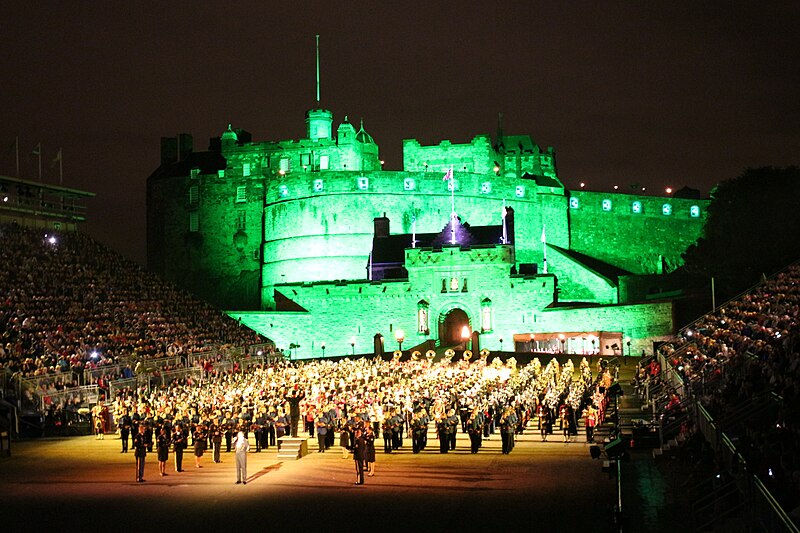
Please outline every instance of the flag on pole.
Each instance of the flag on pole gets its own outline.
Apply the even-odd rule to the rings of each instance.
[[[51,169],[57,163],[61,161],[62,161],[62,150],[60,147],[55,157],[52,159],[51,164]]]
[[[449,181],[453,179],[453,169],[452,164],[451,166],[447,171],[443,177],[443,181]]]
[[[41,143],[38,143],[33,149],[30,155],[39,156],[41,155]]]

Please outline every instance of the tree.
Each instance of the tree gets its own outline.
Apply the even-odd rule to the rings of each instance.
[[[757,282],[762,274],[769,275],[800,259],[800,211],[797,206],[800,195],[800,167],[776,167],[749,168],[739,177],[723,181],[713,191],[703,236],[683,254],[687,272],[716,278],[721,295],[732,296]]]

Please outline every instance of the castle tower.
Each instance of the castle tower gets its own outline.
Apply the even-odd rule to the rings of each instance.
[[[331,139],[332,135],[332,131],[333,113],[329,110],[323,108],[320,104],[320,72],[319,49],[319,35],[316,35],[316,106],[306,112],[306,124],[307,138],[314,141],[318,141],[321,139]]]

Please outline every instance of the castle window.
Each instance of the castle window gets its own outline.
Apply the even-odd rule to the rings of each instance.
[[[329,166],[329,156],[327,155],[321,155],[319,159],[319,166],[320,170],[328,170]]]
[[[483,194],[487,194],[491,193],[492,189],[492,185],[491,182],[483,182],[481,185],[481,193]]]
[[[576,197],[570,197],[569,202],[569,207],[572,209],[578,209],[580,206],[580,202],[578,198]]]
[[[415,180],[412,178],[405,178],[404,181],[404,190],[409,191],[415,190]]]
[[[244,162],[242,168],[242,172],[244,177],[249,177],[251,168],[250,167],[250,163],[248,162]]]
[[[642,212],[642,203],[639,201],[633,201],[631,207],[632,213],[637,214],[641,214]]]
[[[442,293],[446,293],[447,291],[447,283],[446,279],[442,278],[441,282],[442,288],[441,286],[441,291]]]
[[[289,193],[287,185],[280,185],[278,188],[279,196],[282,197],[287,197]]]
[[[359,190],[368,190],[369,186],[369,181],[367,177],[361,176],[357,178],[357,186]]]
[[[237,230],[244,230],[246,227],[246,211],[237,211],[237,225],[236,223]]]
[[[194,168],[190,170],[190,178],[195,179],[199,177],[199,169],[195,168]]]
[[[289,172],[290,168],[290,162],[289,158],[280,158],[280,163],[279,170],[285,173]]]
[[[246,186],[238,186],[236,189],[236,202],[239,203],[245,202],[247,201],[246,190]]]
[[[672,208],[671,204],[663,204],[662,207],[662,214],[667,216],[672,214]]]
[[[420,300],[418,303],[418,313],[417,311],[418,328],[417,330],[419,334],[429,334],[429,304],[424,300]]]
[[[481,329],[484,333],[492,330],[492,301],[488,298],[486,298],[481,301]]]
[[[701,217],[700,216],[700,210],[699,206],[695,205],[694,205],[690,207],[690,217],[695,218]]]
[[[311,162],[311,155],[309,154],[301,154],[301,164],[304,168],[310,166]]]
[[[198,186],[194,185],[189,188],[189,201],[190,205],[195,205],[198,201],[199,194],[199,190]]]
[[[225,176],[225,169],[221,169],[219,170],[218,171],[218,177],[220,178],[224,178]]]
[[[455,292],[459,291],[459,281],[457,277],[451,277],[450,280],[449,289],[451,292]]]
[[[525,195],[525,187],[521,185],[517,185],[515,189],[515,195],[518,197],[524,197]]]
[[[603,211],[611,211],[612,207],[612,203],[610,199],[606,199],[602,200],[602,207]]]
[[[468,278],[464,278],[463,280],[463,284],[461,292],[468,292],[467,279]]]
[[[316,179],[315,181],[314,179],[313,187],[315,192],[322,192],[324,189],[324,184],[322,179]]]
[[[197,212],[190,212],[189,215],[189,232],[199,232],[199,218]]]

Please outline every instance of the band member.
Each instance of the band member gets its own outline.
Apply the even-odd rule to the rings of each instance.
[[[201,468],[201,459],[207,446],[207,427],[202,423],[198,423],[195,427],[193,435],[193,441],[195,461],[196,468]]]
[[[585,420],[586,436],[587,442],[593,442],[593,433],[597,422],[597,418],[596,411],[590,406],[584,411]]]
[[[365,438],[363,437],[361,429],[356,429],[354,436],[353,454],[356,474],[356,480],[355,485],[364,485],[364,464],[366,457],[366,450],[367,446]]]
[[[392,415],[386,414],[383,421],[382,426],[382,434],[384,441],[384,453],[391,453],[393,448],[392,443],[393,438],[392,419]]]
[[[246,484],[247,478],[247,454],[249,450],[249,443],[243,432],[239,432],[235,444],[235,458],[237,479],[236,484]]]
[[[551,432],[550,426],[551,426],[550,410],[542,403],[540,403],[537,408],[536,414],[539,419],[541,438],[542,436],[542,441],[546,441],[548,433]]]
[[[159,470],[161,477],[166,476],[166,464],[168,460],[169,449],[171,441],[170,436],[165,426],[160,426],[159,433],[156,439],[157,457],[159,465]]]
[[[320,412],[316,418],[314,422],[314,426],[312,429],[312,433],[315,428],[316,432],[318,441],[318,450],[320,453],[324,453],[326,449],[326,443],[329,423],[327,418],[324,413]]]
[[[145,434],[145,429],[144,425],[140,425],[139,430],[134,436],[132,442],[136,464],[136,482],[145,482],[143,477],[144,473],[145,460],[147,453],[147,442]]]
[[[172,439],[175,458],[175,472],[183,472],[182,466],[183,454],[187,446],[188,436],[188,432],[184,428],[182,424],[176,424],[173,429]]]
[[[375,470],[376,453],[374,444],[375,440],[375,435],[371,425],[367,425],[365,431],[364,438],[366,442],[366,452],[365,459],[368,476],[374,476]]]
[[[210,434],[213,447],[213,463],[221,463],[221,450],[223,434],[223,429],[218,420],[218,422],[212,424],[210,428]]]
[[[122,444],[122,448],[121,453],[127,453],[128,449],[128,444],[131,428],[131,417],[129,416],[127,411],[125,411],[118,421],[120,432],[120,436]]]
[[[448,434],[449,426],[447,420],[443,418],[438,418],[440,419],[436,419],[436,425],[437,433],[439,440],[440,453],[448,453],[449,447],[449,432]]]

